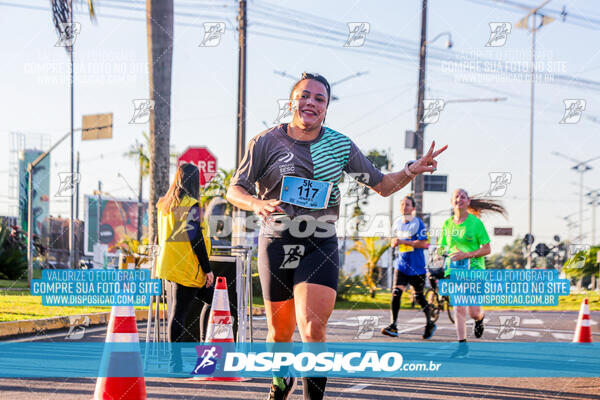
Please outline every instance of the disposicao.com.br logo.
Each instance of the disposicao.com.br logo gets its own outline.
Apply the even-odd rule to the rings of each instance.
[[[239,371],[255,372],[278,371],[285,367],[290,367],[299,372],[346,372],[350,373],[370,371],[377,372],[383,371],[392,372],[400,370],[403,364],[403,358],[400,353],[392,352],[385,353],[380,357],[376,351],[369,351],[363,354],[359,352],[342,353],[326,352],[317,353],[309,352],[302,352],[298,354],[286,352],[271,353],[267,352],[246,354],[242,353],[228,353],[225,360],[224,370],[228,372]]]
[[[413,372],[420,373],[438,372],[442,364],[434,359],[414,358],[412,353],[405,356],[391,347],[378,349],[368,346],[362,347],[325,343],[316,344],[286,343],[253,344],[248,347],[227,343],[219,343],[220,346],[208,344],[196,347],[197,359],[192,375],[234,376],[269,376],[274,373],[289,372],[304,376],[319,376],[323,374],[330,376],[346,377],[390,376],[398,376]]]

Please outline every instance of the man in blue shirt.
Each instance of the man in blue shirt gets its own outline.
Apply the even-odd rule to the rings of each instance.
[[[402,219],[398,221],[394,227],[394,237],[391,242],[391,247],[398,247],[399,256],[395,261],[395,268],[393,280],[394,284],[391,303],[391,324],[387,327],[382,329],[382,334],[390,336],[397,337],[398,333],[396,324],[401,302],[402,293],[408,284],[412,285],[416,294],[416,299],[423,310],[427,320],[423,339],[431,338],[436,328],[435,324],[431,321],[429,305],[426,300],[423,292],[426,278],[425,259],[423,249],[428,248],[427,232],[424,224],[421,219],[413,215],[416,205],[414,198],[410,196],[406,196],[402,199],[401,206]]]

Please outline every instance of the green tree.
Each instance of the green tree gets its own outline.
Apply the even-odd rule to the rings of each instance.
[[[377,276],[378,271],[377,269],[377,265],[381,257],[390,246],[389,241],[374,237],[367,237],[363,239],[355,241],[353,247],[348,250],[347,254],[353,252],[357,252],[365,258],[366,262],[365,266],[366,270],[365,274],[363,277],[363,283],[369,290],[371,297],[375,297]]]
[[[356,219],[354,237],[357,238],[360,225],[365,220],[361,217],[364,215],[361,205],[366,207],[368,204],[368,198],[372,193],[369,187],[361,185],[356,182],[350,181],[350,188],[346,194],[348,197],[355,197],[354,204],[355,202],[352,218],[357,217]],[[374,149],[368,152],[365,156],[371,161],[376,168],[380,170],[386,168],[389,172],[392,167],[391,161],[386,151],[385,150],[381,151]]]
[[[582,250],[578,252],[565,262],[563,270],[568,276],[579,278],[590,276],[594,276],[599,277],[598,253],[600,246],[595,246],[585,251]]]
[[[150,156],[149,152],[150,146],[150,137],[146,132],[142,132],[143,142],[136,139],[134,144],[131,144],[127,152],[124,153],[124,156],[138,163],[141,157],[143,163],[142,174],[143,177],[147,177],[149,175],[150,165]],[[171,146],[169,155],[170,159],[171,165],[176,165],[178,157],[179,159],[180,154],[175,151],[174,146]]]
[[[366,156],[373,164],[377,168],[381,170],[385,168],[389,171],[391,170],[392,166],[390,158],[388,154],[385,150],[381,151],[374,149],[368,152]]]
[[[515,239],[512,244],[508,244],[504,246],[500,254],[495,254],[487,258],[486,264],[489,268],[504,269],[524,269],[527,263],[527,258],[522,239]]]
[[[142,142],[136,139],[134,144],[130,145],[128,151],[123,155],[128,158],[137,162],[141,159],[143,167],[142,168],[142,176],[145,177],[149,175],[149,171],[150,159],[148,150],[150,147],[150,140],[148,135],[146,132],[142,132],[143,137],[145,141]]]
[[[201,207],[205,207],[212,199],[218,197],[225,198],[228,189],[232,178],[234,173],[235,173],[235,169],[228,170],[221,168],[219,168],[217,173],[209,183],[205,187],[201,189],[201,194],[200,203]],[[228,215],[231,210],[231,204],[228,203],[227,209]]]

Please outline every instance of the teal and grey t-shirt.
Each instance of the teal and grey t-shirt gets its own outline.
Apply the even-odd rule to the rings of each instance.
[[[323,127],[319,136],[311,141],[297,141],[287,135],[287,124],[283,124],[264,131],[250,140],[243,159],[231,182],[232,185],[238,185],[244,188],[250,193],[264,200],[279,199],[281,189],[282,177],[286,175],[324,181],[334,182],[328,204],[326,209],[313,210],[282,202],[281,207],[290,218],[308,214],[316,218],[325,215],[332,216],[333,221],[337,220],[341,195],[338,185],[343,178],[343,172],[349,173],[358,181],[370,187],[377,185],[383,178],[383,173],[374,166],[348,137],[327,127]]]

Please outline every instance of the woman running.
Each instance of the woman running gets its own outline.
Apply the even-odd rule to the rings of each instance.
[[[463,189],[456,189],[451,200],[454,212],[453,216],[444,222],[440,236],[438,240],[439,252],[448,254],[445,267],[445,276],[449,276],[453,270],[468,269],[485,269],[484,257],[491,253],[490,240],[484,225],[479,218],[482,211],[489,211],[506,215],[506,211],[503,206],[492,200],[475,198],[470,198],[467,192]],[[457,336],[459,344],[458,349],[453,353],[453,357],[465,357],[469,351],[466,341],[466,313],[475,320],[473,333],[476,338],[480,338],[484,331],[484,313],[481,306],[454,306]]]
[[[330,85],[322,75],[304,73],[292,89],[290,96],[290,109],[293,113],[293,122],[268,129],[250,140],[244,157],[231,182],[226,199],[243,210],[252,211],[263,220],[258,245],[258,266],[264,300],[268,326],[267,342],[290,342],[297,323],[303,342],[326,342],[326,325],[335,304],[338,275],[338,243],[334,224],[338,217],[341,195],[338,186],[344,172],[363,176],[358,181],[367,185],[382,196],[388,196],[405,186],[418,174],[436,171],[436,158],[447,147],[434,151],[435,142],[422,158],[413,163],[408,163],[402,171],[384,174],[375,167],[348,137],[323,125],[331,95]],[[287,399],[296,387],[296,379],[282,371],[281,377],[274,377],[268,399]],[[325,392],[326,378],[303,378],[304,399],[322,399]]]
[[[157,265],[156,276],[167,281],[167,293],[169,298],[168,341],[173,342],[183,341],[186,323],[186,318],[193,300],[197,295],[205,304],[206,309],[212,300],[212,285],[214,277],[209,262],[207,247],[201,226],[200,211],[198,204],[199,192],[199,169],[192,164],[186,163],[178,167],[174,180],[166,194],[157,202],[158,216],[158,238],[160,249]],[[176,351],[172,351],[169,365],[171,372],[182,372],[181,350],[177,347]]]

